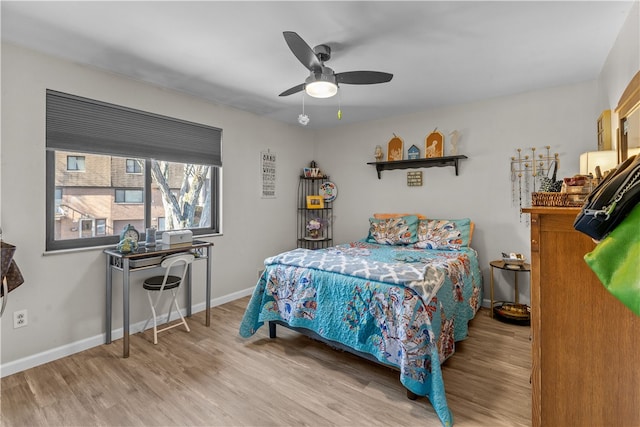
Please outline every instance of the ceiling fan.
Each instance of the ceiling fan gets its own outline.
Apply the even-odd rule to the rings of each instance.
[[[354,84],[359,85],[385,83],[392,79],[393,74],[375,71],[355,71],[338,73],[323,64],[331,58],[331,48],[327,45],[321,44],[312,49],[297,33],[286,30],[283,34],[286,42],[295,56],[310,71],[310,75],[304,82],[283,92],[278,96],[287,96],[304,90],[308,95],[318,98],[328,98],[337,94],[338,84]]]

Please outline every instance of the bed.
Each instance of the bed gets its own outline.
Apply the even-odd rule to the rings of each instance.
[[[364,239],[319,250],[295,249],[266,259],[264,271],[259,279],[240,325],[240,336],[247,338],[253,335],[265,322],[269,322],[270,336],[275,337],[275,323],[301,331],[308,331],[324,340],[399,370],[401,382],[408,391],[408,395],[427,396],[444,426],[453,425],[453,418],[447,404],[440,365],[454,353],[456,341],[464,340],[468,334],[468,322],[475,316],[482,300],[482,277],[475,250],[470,247],[473,225],[469,220],[428,219],[417,215],[375,215],[369,221],[369,235]]]

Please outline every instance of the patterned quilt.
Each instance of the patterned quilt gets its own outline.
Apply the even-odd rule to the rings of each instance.
[[[292,326],[312,330],[324,338],[372,355],[381,362],[399,368],[401,383],[416,395],[428,396],[443,425],[450,426],[453,422],[451,413],[447,405],[440,365],[455,352],[455,342],[467,337],[469,320],[473,318],[479,307],[482,296],[482,277],[474,250],[447,251],[416,249],[409,246],[392,246],[361,242],[355,242],[314,251],[298,249],[265,259],[265,270],[258,282],[240,325],[240,336],[247,337],[253,335],[265,322],[273,320],[283,321]]]

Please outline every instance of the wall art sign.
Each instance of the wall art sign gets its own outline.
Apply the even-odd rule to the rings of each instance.
[[[412,172],[407,172],[407,186],[422,186],[422,171],[414,171]]]
[[[260,153],[261,159],[260,168],[261,166],[261,198],[276,198],[276,154],[268,150]]]

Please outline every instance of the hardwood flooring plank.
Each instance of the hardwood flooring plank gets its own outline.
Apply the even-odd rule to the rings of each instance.
[[[238,328],[249,298],[245,297],[211,309],[212,327],[204,327],[204,311],[188,320],[192,332],[177,328],[159,334],[159,345],[153,345],[151,331],[130,336],[130,358],[121,358],[122,340],[100,346],[2,379],[0,383],[0,427],[42,426],[333,426],[356,425],[385,426],[441,426],[440,422],[428,399],[408,400],[397,371],[333,348],[286,328],[278,327],[278,339],[269,339],[266,325],[248,340],[239,337]],[[447,397],[456,427],[505,426],[529,427],[531,408],[529,327],[505,324],[489,317],[488,311],[482,309],[471,324],[468,338],[456,344],[457,351],[442,367]]]

